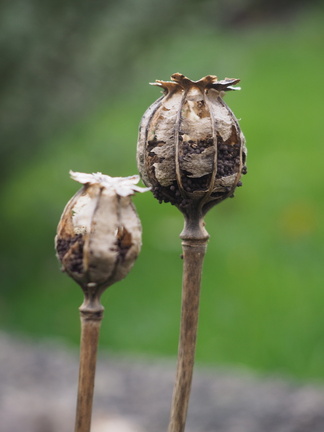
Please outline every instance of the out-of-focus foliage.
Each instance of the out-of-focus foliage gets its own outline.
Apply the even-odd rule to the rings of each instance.
[[[49,142],[48,138],[68,128],[73,121],[92,112],[100,101],[133,87],[133,74],[139,58],[146,52],[151,52],[168,36],[174,39],[178,34],[194,36],[208,29],[223,29],[275,16],[284,17],[296,14],[302,4],[301,0],[272,1],[234,0],[164,0],[163,5],[157,0],[129,0],[88,2],[88,0],[75,1],[31,0],[5,1],[0,3],[0,113],[0,136],[1,140],[0,155],[1,172],[3,176],[11,173],[41,148]],[[309,0],[308,5],[317,1]]]
[[[324,36],[322,22],[324,14],[320,8],[295,11],[291,4],[285,15],[278,6],[271,11],[252,2],[170,1],[123,1],[117,2],[80,2],[76,5],[69,2],[4,2],[1,6],[2,32],[1,49],[3,60],[1,102],[3,117],[1,150],[3,167],[1,227],[2,233],[0,312],[2,325],[9,330],[65,338],[77,343],[79,336],[78,307],[82,300],[81,289],[59,271],[53,248],[55,229],[64,206],[79,186],[67,177],[70,170],[89,172],[100,171],[110,175],[136,174],[135,151],[138,124],[144,111],[160,93],[146,84],[155,79],[166,80],[173,72],[182,72],[194,80],[208,74],[241,78],[243,91],[226,95],[226,101],[240,119],[248,144],[248,174],[234,200],[228,200],[211,211],[206,221],[211,236],[204,271],[197,359],[204,362],[242,364],[261,370],[289,373],[301,377],[323,377],[322,360],[324,355],[323,278],[323,202],[321,117],[323,91],[320,85],[324,62],[321,54]],[[181,285],[180,232],[183,224],[180,213],[169,205],[159,205],[148,193],[134,198],[142,220],[144,235],[142,252],[129,277],[108,290],[102,298],[107,312],[102,327],[101,344],[116,350],[174,356],[177,348]]]

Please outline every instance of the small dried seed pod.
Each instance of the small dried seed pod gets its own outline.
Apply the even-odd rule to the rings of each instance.
[[[172,82],[158,81],[152,84],[164,88],[164,95],[151,105],[145,113],[140,124],[137,155],[138,168],[143,182],[152,188],[153,195],[161,202],[169,202],[178,207],[185,215],[199,208],[199,212],[203,215],[214,205],[232,195],[236,187],[240,185],[240,176],[246,172],[246,153],[245,140],[235,116],[223,100],[223,96],[226,91],[238,89],[232,86],[238,83],[239,79],[227,79],[219,81],[216,76],[207,76],[198,81],[192,81],[183,75],[177,73],[171,76]]]
[[[55,246],[58,258],[62,264],[62,269],[68,273],[82,288],[87,296],[98,296],[107,287],[125,277],[133,265],[139,253],[141,246],[141,225],[130,196],[137,191],[142,192],[149,189],[139,187],[135,185],[139,180],[139,175],[125,178],[113,178],[100,173],[88,174],[71,172],[71,178],[85,185],[72,198],[65,207],[58,226],[55,241]]]

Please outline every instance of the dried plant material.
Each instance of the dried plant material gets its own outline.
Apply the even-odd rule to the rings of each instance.
[[[207,76],[198,81],[193,81],[180,74],[173,74],[170,82],[158,81],[152,85],[163,87],[164,95],[151,105],[143,116],[140,126],[137,156],[139,171],[145,184],[151,187],[154,195],[160,202],[170,202],[186,214],[190,211],[190,207],[201,207],[202,215],[211,207],[226,198],[233,195],[235,188],[241,186],[240,177],[246,173],[246,153],[245,140],[235,116],[225,103],[223,97],[226,91],[238,89],[235,85],[240,81],[236,79],[227,79],[219,81],[216,76]]]
[[[81,322],[80,362],[75,427],[75,432],[90,432],[98,340],[104,308],[100,302],[101,293],[109,286],[125,277],[132,267],[140,251],[141,245],[141,224],[131,199],[132,195],[136,192],[145,192],[149,188],[142,188],[136,185],[140,179],[137,175],[125,178],[119,177],[114,178],[100,173],[89,174],[74,172],[70,172],[72,178],[84,185],[72,198],[65,207],[58,226],[55,241],[56,254],[62,265],[62,269],[82,287],[84,294],[84,300],[79,309]]]
[[[71,178],[82,184],[96,185],[96,184],[100,185],[106,189],[106,195],[112,195],[117,194],[117,195],[125,197],[133,195],[136,192],[144,192],[149,190],[149,188],[144,188],[136,185],[140,180],[138,175],[136,175],[125,177],[113,177],[103,174],[99,172],[90,174],[70,171]]]
[[[238,79],[227,79],[219,81],[216,76],[210,75],[198,81],[193,81],[178,73],[171,76],[172,82],[156,81],[155,85],[164,89],[164,95],[152,104],[144,114],[140,126],[137,149],[137,161],[140,174],[145,184],[150,186],[155,197],[161,202],[169,202],[174,205],[183,213],[185,221],[183,230],[181,234],[183,254],[183,270],[182,303],[177,369],[168,432],[184,432],[190,394],[194,362],[199,309],[199,301],[202,267],[209,235],[205,228],[204,217],[210,208],[228,197],[232,197],[236,187],[241,185],[240,176],[247,173],[245,140],[235,116],[222,99],[226,91],[237,89]]]
[[[125,277],[130,270],[139,253],[141,246],[141,225],[130,196],[137,192],[143,192],[149,189],[137,186],[140,176],[135,176],[123,178],[115,178],[98,173],[90,174],[71,172],[71,177],[84,185],[67,204],[62,215],[57,231],[55,242],[58,259],[61,261],[63,270],[67,272],[74,280],[80,284],[85,291],[92,291],[101,290]]]

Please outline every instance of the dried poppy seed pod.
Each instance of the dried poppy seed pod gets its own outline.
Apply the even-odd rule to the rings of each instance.
[[[113,178],[100,173],[88,174],[71,172],[71,178],[85,185],[77,192],[68,203],[65,208],[58,226],[55,244],[58,259],[61,261],[63,268],[76,282],[80,284],[86,296],[94,298],[99,296],[105,288],[125,277],[133,265],[139,253],[141,246],[141,225],[134,206],[130,197],[136,191],[142,192],[148,189],[134,185],[139,181],[139,175],[125,178]]]
[[[165,94],[150,106],[143,116],[140,126],[137,153],[138,168],[145,185],[150,186],[155,197],[161,202],[169,202],[179,208],[184,215],[185,221],[184,228],[181,234],[183,255],[183,274],[181,320],[178,350],[177,370],[173,394],[168,432],[184,432],[189,400],[194,363],[199,309],[199,301],[202,267],[209,235],[205,229],[204,216],[211,207],[232,195],[236,187],[241,185],[240,181],[241,175],[246,173],[246,150],[244,137],[235,117],[222,98],[225,91],[233,90],[239,79],[227,79],[218,81],[216,76],[207,76],[198,81],[192,81],[180,74],[173,74],[171,82],[158,81],[154,84],[164,88]]]
[[[140,124],[137,157],[139,172],[144,183],[152,188],[153,195],[161,202],[169,202],[177,207],[188,217],[192,211],[197,211],[203,216],[212,206],[232,195],[236,187],[241,185],[240,176],[246,173],[246,153],[245,140],[235,116],[223,100],[224,92],[237,89],[232,86],[238,83],[239,79],[227,79],[218,81],[216,76],[207,76],[198,81],[192,81],[183,75],[177,73],[171,76],[172,82],[158,81],[152,85],[163,87],[165,94],[151,105],[145,113]]]

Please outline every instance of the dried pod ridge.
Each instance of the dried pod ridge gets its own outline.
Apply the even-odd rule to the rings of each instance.
[[[188,214],[194,208],[199,208],[200,213],[204,214],[214,205],[232,195],[236,187],[241,185],[240,178],[246,171],[246,152],[245,140],[235,116],[223,100],[224,92],[239,89],[235,86],[240,80],[227,78],[219,81],[215,75],[209,75],[197,81],[193,81],[178,73],[171,76],[171,81],[157,81],[153,84],[164,89],[164,95],[151,105],[145,113],[142,119],[139,132],[137,158],[139,171],[144,183],[152,188],[152,192],[157,199],[177,206],[184,214]]]
[[[107,287],[125,277],[133,265],[140,251],[141,245],[141,224],[130,196],[136,191],[143,191],[148,190],[134,185],[140,180],[138,176],[123,178],[114,178],[97,173],[95,174],[71,173],[72,178],[84,184],[83,188],[78,191],[66,205],[59,223],[55,240],[57,256],[62,264],[62,269],[68,273],[74,280],[80,284],[86,295],[95,296]]]

